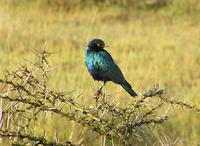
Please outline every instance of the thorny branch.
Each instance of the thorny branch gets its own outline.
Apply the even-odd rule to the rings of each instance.
[[[65,92],[56,91],[50,88],[48,84],[48,72],[52,69],[48,63],[47,57],[52,53],[42,52],[35,50],[34,53],[37,57],[36,61],[34,62],[29,61],[30,64],[19,67],[16,71],[11,72],[7,72],[4,79],[0,79],[0,96],[1,102],[0,109],[0,136],[3,138],[9,138],[11,144],[15,144],[16,142],[15,138],[19,139],[21,143],[32,143],[44,145],[79,145],[73,143],[70,141],[61,142],[48,140],[45,136],[40,136],[34,135],[33,125],[30,124],[40,120],[41,120],[40,115],[46,112],[57,115],[69,121],[73,121],[99,134],[116,143],[121,143],[126,144],[131,135],[138,135],[142,127],[153,124],[161,124],[169,118],[165,115],[159,115],[158,111],[166,105],[178,105],[200,112],[199,108],[180,101],[169,99],[165,96],[164,91],[158,86],[150,90],[140,97],[135,98],[131,100],[129,105],[125,106],[121,106],[115,103],[115,96],[109,97],[100,91],[97,91],[97,93],[93,99],[95,103],[93,107],[84,103],[79,100],[83,96],[73,96],[69,93]],[[23,126],[19,124],[22,119],[24,124]]]

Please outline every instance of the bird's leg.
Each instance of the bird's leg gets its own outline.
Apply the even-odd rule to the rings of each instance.
[[[103,95],[103,94],[102,90],[106,83],[106,81],[103,81],[103,85],[97,90],[97,95]]]
[[[99,89],[101,92],[106,83],[106,81],[103,81],[103,83],[101,87]]]
[[[103,94],[102,90],[106,83],[105,81],[104,81],[102,86],[98,89],[95,95],[96,105],[97,108],[99,101],[99,97],[103,95]]]

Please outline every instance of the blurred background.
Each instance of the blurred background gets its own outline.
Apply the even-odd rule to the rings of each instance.
[[[11,70],[16,69],[18,65],[26,63],[26,60],[34,60],[32,49],[40,50],[44,48],[48,51],[56,53],[49,58],[52,67],[56,67],[50,74],[50,86],[58,90],[73,91],[73,95],[82,93],[87,99],[89,103],[96,90],[101,84],[93,81],[86,68],[84,60],[87,43],[92,39],[98,37],[104,40],[107,45],[111,47],[106,49],[111,53],[114,59],[120,67],[127,79],[138,93],[142,93],[146,89],[156,84],[158,84],[167,89],[168,94],[181,100],[198,105],[200,105],[200,98],[199,94],[200,90],[200,5],[199,0],[42,0],[0,0],[0,77],[4,76],[4,70]],[[169,113],[169,120],[164,124],[153,128],[150,136],[146,137],[136,145],[161,145],[163,139],[167,143],[172,143],[178,138],[177,146],[194,146],[200,144],[200,115],[184,109],[176,108],[172,108]],[[72,122],[66,122],[55,117],[56,120],[49,119],[44,122],[44,125],[38,127],[38,132],[41,127],[48,127],[48,134],[50,138],[54,136],[56,130],[62,140],[70,136],[70,132],[72,128],[79,128]],[[115,94],[122,105],[128,103],[129,95],[119,86],[109,82],[105,87],[107,94]],[[76,132],[73,137],[73,141],[77,141],[83,134],[86,138],[86,145],[98,145],[99,139],[89,133],[83,129]]]

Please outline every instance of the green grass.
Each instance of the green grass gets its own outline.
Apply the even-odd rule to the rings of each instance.
[[[75,89],[74,94],[83,92],[83,96],[87,96],[89,101],[100,83],[94,82],[88,73],[84,63],[85,48],[89,40],[96,37],[102,38],[109,46],[108,50],[112,55],[117,63],[123,71],[124,75],[134,88],[139,93],[157,83],[166,88],[170,95],[179,99],[185,101],[199,105],[200,101],[199,95],[200,89],[200,21],[200,6],[197,0],[180,0],[158,10],[148,9],[128,9],[115,5],[93,5],[77,7],[77,5],[70,7],[70,10],[60,9],[55,9],[50,5],[43,5],[38,1],[33,1],[29,2],[25,1],[20,2],[4,1],[0,1],[0,75],[3,75],[5,69],[11,70],[16,69],[19,64],[24,64],[25,59],[32,60],[33,56],[31,50],[45,47],[47,51],[57,52],[50,58],[52,66],[57,67],[51,74],[50,82],[53,88],[70,91]],[[141,145],[147,144],[151,145],[155,142],[159,146],[159,136],[166,137],[171,141],[179,138],[178,145],[182,146],[195,145],[200,144],[199,138],[200,134],[199,120],[200,115],[187,110],[171,108],[169,121],[154,130],[151,138],[147,138]],[[63,131],[63,121],[51,119],[45,123],[49,128],[50,138],[56,130],[63,139],[70,134],[70,129],[72,126],[67,122],[65,126],[69,131]],[[109,82],[106,86],[106,93],[115,93],[119,92],[117,99],[123,103],[129,102],[128,94],[119,86]],[[75,136],[75,141],[79,138]],[[89,137],[87,141],[92,141]],[[96,139],[96,143],[100,142]]]

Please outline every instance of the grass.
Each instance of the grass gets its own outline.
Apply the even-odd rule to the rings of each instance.
[[[57,67],[52,73],[50,78],[52,87],[69,91],[75,90],[74,95],[83,92],[83,96],[92,97],[96,89],[101,83],[94,82],[88,73],[84,63],[85,48],[89,40],[95,37],[101,37],[109,46],[108,50],[122,70],[126,78],[132,85],[136,91],[140,93],[145,89],[157,83],[166,88],[171,96],[189,102],[199,105],[200,101],[199,96],[200,88],[200,73],[199,69],[200,65],[200,22],[199,15],[200,7],[197,0],[190,0],[188,1],[180,0],[158,10],[146,9],[128,9],[115,5],[104,6],[100,5],[83,8],[74,6],[70,10],[60,9],[55,9],[50,6],[43,5],[38,1],[24,2],[15,1],[15,3],[10,1],[0,1],[0,64],[1,69],[0,76],[4,74],[3,69],[13,70],[26,59],[33,60],[31,50],[45,47],[48,51],[57,52],[50,58],[52,65]],[[165,124],[155,128],[153,136],[147,139],[141,145],[147,144],[151,145],[155,143],[159,145],[160,136],[172,141],[178,138],[178,145],[183,146],[200,144],[199,114],[184,110],[171,110],[169,122]],[[70,135],[70,131],[71,125],[64,125],[69,131],[67,132],[63,131],[63,121],[57,120],[53,120],[45,121],[51,137],[56,130],[64,138],[63,133]],[[109,82],[106,86],[106,93],[117,93],[118,99],[122,104],[127,104],[129,95],[119,86]],[[87,141],[91,141],[90,137]]]

